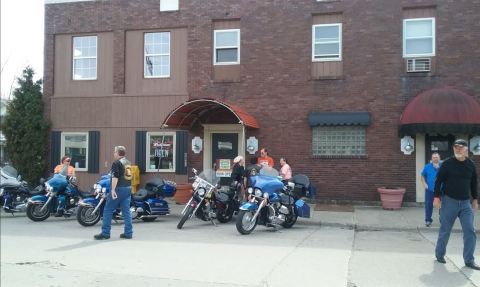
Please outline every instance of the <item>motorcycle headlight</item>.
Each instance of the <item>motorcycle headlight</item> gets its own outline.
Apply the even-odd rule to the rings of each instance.
[[[263,195],[264,198],[268,199],[269,197],[269,195],[266,191]]]
[[[255,196],[257,197],[261,197],[262,195],[262,193],[260,189],[255,189]]]
[[[202,197],[205,195],[205,189],[201,188],[197,190],[197,194]]]
[[[251,187],[250,186],[247,190],[247,191],[249,194],[253,194],[254,189]]]

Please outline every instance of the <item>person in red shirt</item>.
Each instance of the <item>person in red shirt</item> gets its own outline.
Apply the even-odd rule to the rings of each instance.
[[[257,163],[260,165],[269,165],[267,166],[272,167],[274,166],[274,162],[272,158],[269,155],[268,157],[268,152],[266,148],[262,148],[260,151],[260,155],[262,155],[258,158]]]

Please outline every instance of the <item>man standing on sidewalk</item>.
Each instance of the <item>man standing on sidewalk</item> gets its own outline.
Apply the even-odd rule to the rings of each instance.
[[[435,253],[438,262],[442,263],[446,263],[445,259],[446,249],[452,228],[457,217],[460,218],[463,234],[464,244],[463,256],[466,267],[476,270],[480,270],[480,266],[475,263],[474,256],[474,252],[476,244],[476,236],[473,223],[474,219],[473,210],[478,208],[477,193],[477,176],[474,163],[467,157],[468,153],[468,145],[465,140],[459,139],[454,142],[454,156],[445,160],[439,169],[435,183],[435,196],[433,204],[435,208],[440,208],[440,228]]]
[[[434,187],[436,177],[438,170],[440,166],[440,155],[436,152],[434,152],[431,157],[431,162],[426,165],[423,170],[421,174],[421,181],[424,187],[425,191],[425,223],[428,228],[432,223],[432,219]]]

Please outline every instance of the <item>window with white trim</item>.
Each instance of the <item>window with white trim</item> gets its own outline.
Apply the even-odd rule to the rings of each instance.
[[[341,61],[342,57],[342,23],[335,23],[333,24],[320,24],[312,26],[312,61]]]
[[[88,132],[61,132],[61,157],[65,156],[69,156],[71,159],[71,163],[75,168],[76,171],[87,171],[88,167]]]
[[[73,37],[73,80],[97,80],[97,36],[82,36],[80,37]]]
[[[240,29],[229,29],[227,30],[214,30],[214,65],[223,65],[240,64]]]
[[[366,155],[366,128],[362,126],[318,126],[312,128],[312,154],[315,156],[361,156]]]
[[[170,32],[157,32],[153,33],[144,33],[144,78],[163,78],[170,77]]]
[[[158,171],[163,172],[175,172],[175,132],[147,132],[146,163],[146,172],[154,172]]]
[[[435,56],[435,18],[420,18],[416,19],[404,19],[403,24],[403,57],[414,57]]]

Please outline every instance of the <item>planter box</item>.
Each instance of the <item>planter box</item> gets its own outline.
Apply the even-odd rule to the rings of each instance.
[[[174,198],[177,204],[186,204],[190,199],[192,195],[192,185],[191,183],[188,183],[184,184],[177,184],[175,193]]]
[[[380,187],[376,189],[378,190],[377,191],[380,195],[380,197],[382,204],[383,209],[392,210],[400,209],[402,204],[404,194],[405,194],[406,190],[405,188],[397,187],[393,188],[387,187]]]

